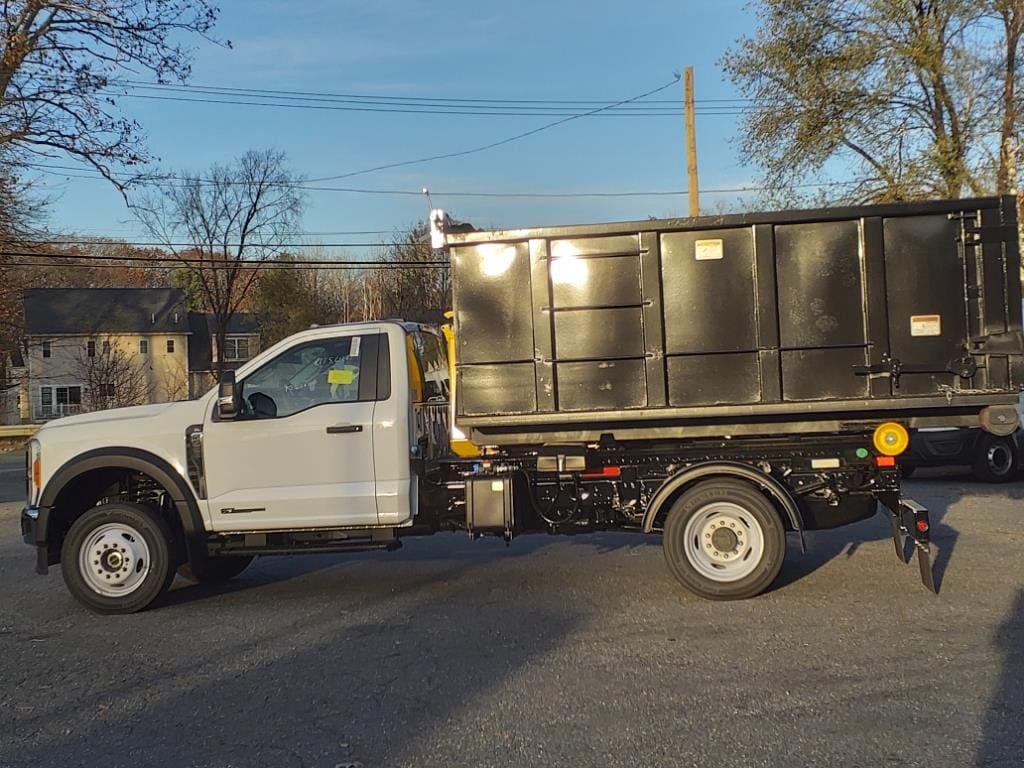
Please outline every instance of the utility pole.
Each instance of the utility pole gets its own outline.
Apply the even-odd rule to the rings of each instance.
[[[687,148],[689,192],[689,216],[694,217],[699,216],[699,203],[697,157],[695,130],[693,66],[685,68],[684,84],[685,96],[685,117]]]

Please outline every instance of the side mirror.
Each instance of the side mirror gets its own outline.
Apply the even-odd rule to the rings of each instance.
[[[219,384],[218,399],[218,413],[220,418],[224,420],[233,420],[240,411],[240,403],[234,370],[228,370],[222,372]]]

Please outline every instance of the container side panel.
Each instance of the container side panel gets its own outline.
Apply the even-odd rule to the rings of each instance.
[[[641,408],[647,406],[644,359],[614,361],[557,363],[555,367],[558,384],[558,407],[559,411],[618,410]]]
[[[758,353],[728,353],[669,357],[667,361],[669,396],[669,405],[682,407],[706,405],[721,405],[746,404],[759,400],[761,388],[759,373]]]
[[[661,238],[662,272],[666,354],[681,354],[701,352],[755,351],[757,347],[757,323],[752,230],[748,228],[664,233]]]
[[[982,323],[979,335],[984,336],[1004,333],[1011,330],[1012,317],[1010,309],[1007,283],[1005,242],[988,242],[978,248],[983,276],[983,292],[981,298]],[[1000,228],[1003,223],[1000,209],[989,208],[981,211],[981,223],[983,227]]]
[[[904,372],[894,396],[935,395],[960,384],[959,376],[946,372],[953,362],[965,354],[966,340],[965,273],[958,246],[959,223],[943,215],[885,218],[883,223],[890,347],[890,354],[906,366],[917,368],[919,372]]]
[[[641,295],[639,259],[637,255],[600,258],[564,257],[550,259],[549,263],[554,307],[559,308],[641,305]]]
[[[550,257],[553,259],[569,257],[598,255],[605,256],[612,254],[635,254],[639,252],[639,233],[635,234],[594,237],[555,238],[550,239]]]
[[[453,290],[457,312],[456,320],[457,362],[461,364],[532,360],[534,356],[530,284],[530,266],[528,244],[523,242],[512,244],[482,244],[452,249]]]
[[[649,407],[664,407],[667,403],[665,357],[660,272],[660,240],[656,232],[646,232],[641,235],[641,258],[640,256],[643,306],[644,344],[646,358],[647,398]]]
[[[775,228],[780,331],[782,349],[835,347],[866,344],[859,228],[857,220],[780,226]]]
[[[778,402],[782,400],[781,373],[779,362],[779,328],[777,280],[774,229],[773,225],[761,224],[753,226],[756,272],[756,288],[758,343],[759,352],[760,398],[761,402]]]
[[[785,400],[794,401],[854,399],[867,398],[869,394],[869,385],[867,377],[854,375],[854,367],[864,365],[864,353],[862,349],[847,348],[843,349],[817,349],[782,351],[781,361]]]
[[[868,352],[868,364],[872,366],[882,366],[889,352],[887,293],[885,270],[884,237],[882,219],[878,217],[866,217],[862,222],[862,232],[867,290],[867,319],[869,347]],[[885,376],[875,376],[870,378],[868,384],[872,397],[883,398],[892,396],[892,379]]]
[[[535,374],[533,362],[527,363],[512,363],[469,365],[459,366],[458,373],[457,395],[460,414],[468,416],[481,415],[505,415],[531,413],[537,410]]]
[[[530,283],[533,323],[533,353],[535,364],[535,392],[538,410],[542,412],[552,412],[555,408],[555,389],[554,370],[552,361],[554,357],[552,319],[549,309],[551,301],[549,277],[549,255],[548,240],[541,238],[533,238],[529,242],[531,278]]]
[[[557,361],[601,358],[609,359],[644,356],[644,343],[641,307],[619,309],[585,310],[555,312],[555,353]]]

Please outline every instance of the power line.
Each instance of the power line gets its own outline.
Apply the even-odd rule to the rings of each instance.
[[[285,268],[290,270],[303,271],[330,270],[379,271],[410,269],[438,269],[447,267],[449,262],[397,263],[368,262],[363,264],[335,264],[325,262],[315,266],[305,265],[288,266],[275,262],[243,262],[243,269],[253,269],[262,270],[270,268]],[[96,264],[65,262],[54,264],[39,262],[9,262],[0,265],[0,267],[37,268],[55,267],[66,268],[110,269],[124,269],[127,264],[101,263]],[[206,264],[203,269],[222,270],[236,268],[231,265],[220,265]],[[145,268],[145,264],[137,268]]]
[[[685,196],[689,194],[688,190],[636,190],[614,191],[534,192],[447,191],[430,189],[431,197],[512,199],[607,198]],[[424,194],[422,190],[378,189],[309,185],[304,181],[285,185],[313,191],[392,196],[420,197]],[[771,191],[777,188],[764,185],[699,189],[700,194],[720,194]],[[860,181],[825,181],[788,186],[789,189],[806,188],[822,188],[853,185]],[[94,176],[82,176],[78,178],[102,181],[106,178],[96,172]],[[62,168],[67,166],[45,166],[41,164],[23,164],[28,167],[49,168]],[[159,179],[184,181],[186,177],[166,175]],[[357,231],[334,233],[306,233],[311,234],[361,234]],[[364,234],[395,234],[388,231],[371,231]],[[200,179],[205,184],[211,180]]]
[[[527,109],[532,105],[563,105],[598,106],[607,104],[611,99],[586,100],[570,99],[511,99],[421,96],[404,96],[372,94],[337,93],[318,91],[301,91],[184,83],[163,83],[126,79],[115,79],[108,81],[111,85],[151,90],[191,91],[250,95],[256,97],[268,96],[295,99],[306,97],[312,100],[394,103],[465,104],[525,105]],[[744,97],[725,99],[696,99],[697,104],[718,104],[751,103],[757,100]],[[672,99],[637,101],[637,105],[678,105],[678,100]]]
[[[428,108],[396,106],[349,106],[261,101],[247,101],[223,98],[204,98],[188,96],[163,96],[147,94],[123,93],[123,97],[127,98],[185,103],[199,103],[234,106],[247,106],[326,111],[468,116],[567,117],[581,117],[591,115],[588,111],[581,110],[569,111],[562,109],[548,111],[543,108],[536,108],[529,110],[447,108]],[[681,109],[661,108],[629,109],[616,109],[609,107],[609,111],[592,114],[604,117],[678,117],[683,114]],[[737,116],[745,114],[747,110],[736,108],[706,108],[696,110],[697,116]]]
[[[527,131],[487,144],[464,150],[386,164],[352,172],[330,176],[308,179],[309,183],[339,180],[382,170],[408,166],[443,159],[448,159],[470,155],[508,144],[578,119],[589,116],[629,103],[639,100],[665,90],[679,82],[680,76],[676,75],[668,83],[633,97],[586,112],[557,120]]]
[[[196,248],[206,246],[192,242],[175,242],[135,241],[120,239],[104,240],[63,238],[47,240],[32,240],[33,244],[44,245],[118,246],[130,246],[142,248]],[[263,247],[273,247],[278,249],[289,248],[348,247],[355,248],[385,246],[391,246],[395,243],[379,241],[377,242],[339,242],[317,243],[274,243]],[[235,242],[216,242],[216,248],[238,248],[242,244]]]
[[[189,256],[143,256],[133,255],[121,256],[22,251],[0,251],[0,257],[21,258],[46,258],[68,260],[108,262],[117,262],[114,266],[125,266],[125,263],[162,264],[173,264],[179,266],[193,266],[201,268],[234,269],[240,268],[313,267],[336,268],[400,268],[441,267],[449,265],[447,260],[416,261],[391,261],[387,262],[351,260],[307,260],[297,259],[253,261],[229,259],[211,259]],[[60,266],[73,266],[63,260]],[[9,263],[0,263],[0,267],[13,265]],[[40,265],[36,262],[28,265]],[[77,266],[88,266],[88,264],[81,264]]]

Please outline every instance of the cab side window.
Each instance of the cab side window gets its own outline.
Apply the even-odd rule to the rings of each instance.
[[[423,395],[425,400],[430,401],[447,400],[449,395],[449,376],[447,356],[442,340],[436,335],[429,332],[416,330],[411,333],[416,358],[422,372],[423,382]]]
[[[251,418],[282,418],[320,405],[376,399],[376,362],[378,334],[329,338],[303,343],[286,351],[246,377],[241,383],[241,395],[243,402],[243,416]]]

